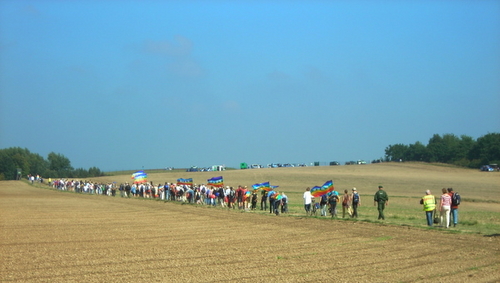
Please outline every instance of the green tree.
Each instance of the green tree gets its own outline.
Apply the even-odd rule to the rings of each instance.
[[[472,137],[465,135],[460,136],[460,141],[456,149],[455,155],[453,159],[453,164],[460,166],[467,167],[469,167],[471,162],[468,158],[469,153],[474,146],[476,142]]]
[[[481,164],[485,164],[500,163],[500,133],[490,133],[486,135],[481,137],[480,137],[472,148],[469,152],[468,157],[471,160],[480,160]]]
[[[0,179],[1,180],[5,179],[7,180],[11,180],[15,179],[15,174],[14,170],[16,170],[16,166],[13,161],[7,150],[1,150],[0,153],[0,171],[2,175]]]
[[[84,178],[91,176],[102,176],[103,174],[98,167],[93,167],[88,170],[82,169],[81,168],[74,170],[69,159],[63,155],[52,152],[48,155],[48,161],[38,154],[32,153],[27,148],[14,147],[10,147],[12,148],[0,149],[0,180],[15,180],[17,173],[17,168],[20,168],[24,177],[29,174],[34,175],[39,175],[45,178],[68,177],[74,176]]]
[[[48,163],[42,156],[38,154],[33,153],[29,156],[28,160],[30,169],[29,168],[29,173],[33,175],[38,175],[45,176],[45,172],[47,171],[48,167]]]
[[[403,144],[396,144],[394,145],[389,145],[385,150],[386,160],[395,161],[401,159],[406,160],[406,159],[408,152],[408,146]]]
[[[410,144],[408,148],[408,150],[407,159],[413,161],[427,161],[428,155],[427,147],[420,142],[418,141],[414,144]]]
[[[89,168],[88,172],[89,176],[94,177],[102,176],[103,174],[99,168],[95,167],[90,167],[92,168]]]
[[[451,134],[447,134],[442,137],[438,134],[434,134],[430,140],[427,146],[429,157],[428,162],[439,162],[446,163],[450,161],[452,154],[456,141],[456,137]]]
[[[54,171],[61,176],[58,177],[64,177],[69,176],[70,172],[74,169],[73,168],[69,159],[63,155],[52,152],[48,154],[49,169]]]

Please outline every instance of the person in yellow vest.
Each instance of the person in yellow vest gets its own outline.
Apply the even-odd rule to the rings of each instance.
[[[436,201],[434,196],[432,195],[430,190],[426,190],[426,195],[422,198],[420,202],[423,206],[423,210],[424,210],[426,214],[427,223],[428,227],[433,225],[433,213],[436,207]]]

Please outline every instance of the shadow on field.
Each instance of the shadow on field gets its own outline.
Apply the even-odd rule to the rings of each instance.
[[[486,235],[483,236],[485,237],[500,237],[500,234],[498,233],[494,234]]]

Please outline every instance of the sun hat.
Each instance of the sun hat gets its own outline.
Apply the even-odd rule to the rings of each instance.
[[[351,189],[354,191],[358,190],[354,187]]]

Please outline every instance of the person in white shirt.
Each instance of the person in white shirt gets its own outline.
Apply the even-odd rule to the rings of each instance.
[[[310,188],[308,187],[307,186],[306,190],[303,195],[304,202],[304,206],[307,215],[309,214],[311,210],[312,196],[310,192]]]

